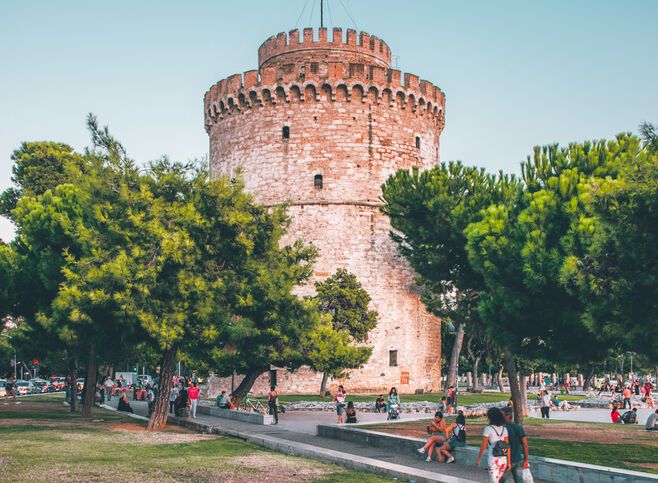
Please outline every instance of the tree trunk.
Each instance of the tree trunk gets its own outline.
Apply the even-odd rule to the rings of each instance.
[[[502,393],[506,392],[504,391],[503,378],[503,373],[504,367],[505,366],[501,365],[498,370],[497,377],[497,382],[499,389],[500,392]]]
[[[76,382],[77,376],[77,369],[75,361],[69,361],[69,375],[71,383],[70,390],[70,409],[72,413],[75,413],[77,409],[77,386]]]
[[[514,421],[518,424],[522,424],[523,420],[522,397],[519,385],[515,362],[511,354],[505,350],[504,355],[505,365],[507,369],[512,399],[514,407]]]
[[[465,327],[464,323],[459,323],[457,332],[451,354],[446,383],[446,389],[452,386],[457,387],[457,370],[458,362],[462,347]]]
[[[478,356],[474,359],[473,364],[473,389],[477,389],[479,385],[479,371],[478,373],[479,367],[479,363],[481,358],[482,357]]]
[[[528,416],[527,409],[527,380],[528,376],[526,376],[519,368],[519,382],[521,394],[522,406],[523,411],[522,412],[524,417]]]
[[[96,388],[97,370],[98,368],[93,343],[89,350],[89,358],[87,366],[87,371],[84,386],[84,399],[82,402],[82,417],[91,417]]]
[[[590,388],[591,382],[594,376],[595,368],[593,364],[592,366],[590,366],[586,374],[583,384],[583,391],[587,391]]]
[[[328,374],[325,372],[324,371],[322,378],[320,389],[320,396],[323,397],[324,397],[326,391],[326,387],[328,378]]]
[[[234,404],[238,405],[250,391],[257,378],[268,369],[250,369],[247,373],[243,379],[233,393]]]
[[[148,431],[159,431],[165,428],[168,420],[169,404],[169,398],[172,387],[172,379],[174,375],[178,347],[174,346],[164,351],[160,366],[160,371],[159,388],[155,402],[153,411],[150,417],[147,427]]]

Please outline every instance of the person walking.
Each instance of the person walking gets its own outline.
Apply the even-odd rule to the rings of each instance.
[[[505,424],[505,420],[502,411],[498,408],[489,408],[487,414],[489,425],[484,428],[483,435],[483,439],[476,462],[476,466],[480,466],[483,454],[488,450],[487,468],[489,476],[489,483],[499,483],[506,470],[511,469],[509,447],[509,434]]]
[[[172,386],[169,397],[169,412],[174,414],[174,410],[175,402],[179,392],[179,388],[177,384],[172,382]]]
[[[542,419],[547,418],[545,419],[550,419],[550,413],[551,399],[546,390],[541,392],[540,399],[540,408]]]
[[[529,456],[527,438],[523,426],[513,422],[513,409],[505,407],[502,410],[505,420],[505,428],[508,430],[511,471],[505,474],[503,481],[509,481],[510,475],[515,483],[524,483],[524,471],[529,469],[528,454]]]
[[[107,398],[107,401],[111,401],[112,393],[114,385],[114,382],[111,377],[107,377],[104,384],[105,384],[105,390]]]
[[[390,411],[392,406],[399,406],[401,401],[398,393],[396,387],[392,387],[389,392],[387,402],[387,411]]]
[[[196,413],[199,397],[199,390],[196,382],[190,382],[191,385],[187,391],[191,406],[190,416],[196,420]]]
[[[8,400],[10,396],[13,398],[14,402],[16,401],[15,380],[14,376],[9,376],[6,380],[4,384],[5,390],[5,404],[8,404]]]
[[[268,400],[269,414],[274,416],[274,424],[278,424],[278,394],[276,390],[276,386],[271,386],[270,390],[268,394]]]
[[[336,404],[337,420],[337,424],[343,424],[344,422],[345,401],[347,394],[343,386],[344,385],[339,385],[337,395],[333,398]]]

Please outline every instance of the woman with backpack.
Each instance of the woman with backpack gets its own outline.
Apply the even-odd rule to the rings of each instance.
[[[489,449],[487,464],[490,483],[498,483],[501,479],[506,471],[511,468],[509,449],[509,437],[505,423],[504,415],[500,409],[493,407],[486,413],[490,424],[484,428],[483,435],[483,441],[481,445],[478,457],[475,465],[480,466],[481,460],[485,451]]]
[[[459,411],[455,423],[450,424],[447,429],[446,432],[448,439],[439,449],[439,457],[444,456],[446,463],[455,463],[454,450],[458,447],[466,446],[465,418],[463,411]]]

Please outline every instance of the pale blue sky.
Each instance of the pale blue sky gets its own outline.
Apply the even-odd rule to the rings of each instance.
[[[447,95],[446,126],[442,138],[441,159],[458,159],[494,170],[514,171],[535,144],[609,137],[621,131],[635,130],[642,120],[658,122],[658,1],[520,1],[410,0],[405,1],[345,0],[359,28],[387,40],[401,70],[418,74],[440,86]],[[143,161],[167,154],[176,160],[200,157],[207,153],[208,141],[203,129],[202,96],[211,84],[231,74],[257,68],[257,47],[270,35],[293,28],[306,0],[176,1],[0,0],[0,190],[10,185],[10,153],[24,140],[53,140],[66,142],[81,150],[89,142],[84,123],[87,112],[94,112],[128,148],[130,156]],[[329,0],[333,23],[344,28],[355,27],[338,0]],[[0,221],[0,238],[9,239],[13,230],[6,221]],[[309,26],[310,0],[299,27]],[[318,25],[318,0],[312,25]]]

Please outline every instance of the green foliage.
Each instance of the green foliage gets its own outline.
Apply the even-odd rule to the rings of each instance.
[[[248,225],[253,231],[251,238],[253,244],[248,257],[241,257],[241,265],[230,282],[230,290],[225,303],[231,307],[231,318],[218,328],[218,344],[213,348],[211,367],[221,374],[231,374],[234,370],[241,374],[260,374],[273,365],[297,368],[306,362],[304,347],[308,337],[318,324],[318,314],[313,304],[296,296],[293,292],[294,288],[307,281],[312,272],[312,267],[317,250],[298,241],[290,245],[280,246],[281,238],[287,228],[289,220],[283,207],[268,209],[251,204],[250,208],[251,218]]]
[[[459,162],[441,163],[428,171],[421,171],[417,168],[399,171],[388,179],[382,188],[384,205],[382,211],[389,216],[394,230],[391,235],[398,244],[400,250],[419,275],[418,283],[424,288],[423,299],[429,310],[437,315],[457,321],[469,320],[477,316],[474,310],[479,291],[484,287],[481,274],[472,268],[467,256],[464,229],[471,223],[479,220],[481,211],[489,205],[502,202],[513,196],[520,186],[515,178],[501,175],[495,176],[475,167],[466,167]]]
[[[344,269],[339,268],[334,275],[321,282],[316,282],[316,298],[319,309],[330,316],[333,328],[338,331],[346,331],[353,340],[360,342],[365,342],[369,333],[377,324],[377,312],[369,309],[371,298],[367,291],[362,286],[355,275]]]
[[[7,315],[11,313],[11,309],[14,303],[15,297],[13,283],[13,254],[10,247],[0,241],[0,279],[2,282],[0,285],[0,321]]]
[[[572,144],[566,148],[551,146],[535,149],[534,156],[522,165],[524,188],[510,203],[492,205],[485,210],[482,220],[471,224],[466,230],[469,259],[474,267],[484,278],[487,288],[480,301],[480,312],[488,327],[490,335],[518,355],[536,358],[546,357],[554,361],[588,362],[603,359],[612,343],[605,335],[592,332],[582,317],[586,310],[581,299],[565,286],[563,272],[572,261],[573,254],[579,250],[577,232],[590,229],[593,222],[586,209],[589,194],[588,183],[617,176],[621,168],[636,159],[640,152],[639,139],[629,135],[619,135],[616,140]]]
[[[324,391],[327,376],[338,377],[345,377],[347,369],[359,368],[368,361],[372,353],[372,347],[353,344],[367,342],[368,334],[377,324],[377,312],[369,309],[371,297],[362,286],[355,275],[340,267],[336,273],[321,282],[316,282],[316,295],[314,299],[320,311],[324,314],[322,321],[311,335],[308,346],[308,364],[315,370],[324,374],[321,391]]]
[[[658,126],[647,122],[644,122],[639,126],[640,136],[642,139],[647,150],[654,154],[658,153]]]
[[[316,371],[326,374],[332,377],[345,377],[347,369],[359,368],[368,361],[372,353],[372,347],[352,344],[349,333],[345,330],[338,330],[332,327],[331,320],[325,320],[325,323],[319,325],[310,337],[308,356],[310,366]]]
[[[623,349],[638,352],[654,362],[658,362],[658,265],[658,152],[645,144],[646,149],[636,148],[636,155],[625,163],[616,178],[592,179],[582,189],[587,192],[586,205],[589,217],[576,225],[570,245],[574,253],[562,266],[562,278],[573,294],[581,296],[586,308],[584,316],[585,323],[594,332],[603,334],[617,342]]]
[[[81,155],[75,153],[71,147],[65,144],[54,142],[23,142],[21,147],[13,152],[11,158],[14,163],[12,180],[15,185],[0,194],[0,214],[12,218],[11,212],[16,206],[21,196],[38,196],[59,185],[68,182],[72,179],[69,168],[75,166],[80,167],[83,162]]]

